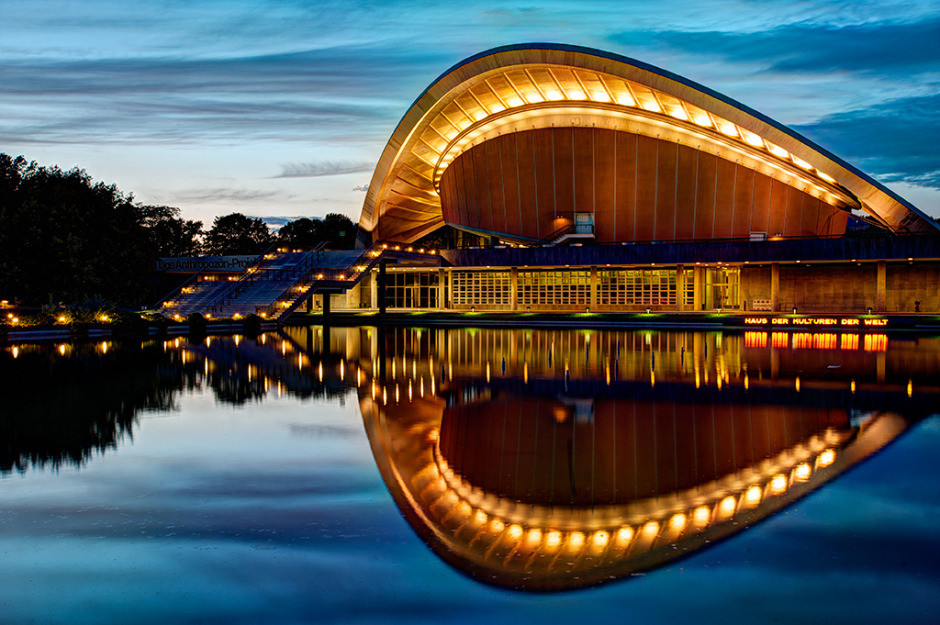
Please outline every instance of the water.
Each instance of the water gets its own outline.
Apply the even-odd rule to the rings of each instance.
[[[940,340],[876,335],[790,335],[496,330],[348,329],[312,327],[246,338],[6,347],[0,356],[0,623],[127,623],[486,622],[615,619],[639,622],[932,622],[940,606],[937,468]],[[730,516],[722,517],[722,501],[730,495],[735,502]],[[622,526],[633,532],[625,545],[616,543]],[[746,499],[753,485],[761,485],[758,501]],[[657,521],[655,533],[643,534],[649,520]],[[679,513],[684,526],[669,526]]]

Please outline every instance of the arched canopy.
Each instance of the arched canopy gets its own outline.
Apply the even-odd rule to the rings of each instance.
[[[676,75],[632,59],[587,48],[549,44],[530,44],[497,48],[469,58],[444,73],[413,104],[395,130],[379,160],[365,200],[359,226],[378,240],[412,241],[443,225],[440,190],[442,173],[461,153],[499,135],[548,126],[589,126],[622,130],[687,145],[738,162],[844,210],[860,209],[896,234],[936,231],[937,225],[920,211],[855,168],[782,125],[718,93]]]

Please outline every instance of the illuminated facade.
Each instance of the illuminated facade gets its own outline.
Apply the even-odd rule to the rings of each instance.
[[[447,269],[434,277],[396,278],[395,289],[439,289],[435,296],[394,296],[397,306],[493,310],[716,310],[867,310],[923,312],[940,310],[940,275],[935,264],[907,269],[890,263],[940,258],[939,245],[915,252],[897,241],[940,232],[932,219],[860,171],[773,120],[701,85],[632,59],[580,47],[541,44],[493,49],[468,59],[445,72],[413,104],[395,130],[379,160],[365,200],[359,224],[361,245],[417,244],[444,226],[473,251],[447,250],[442,253]],[[851,290],[805,290],[802,285],[834,280],[804,276],[800,262],[843,263],[828,268],[838,282],[853,282]],[[894,239],[897,250],[859,249],[843,242],[860,226]],[[352,307],[376,306],[376,298],[361,294],[350,299]]]

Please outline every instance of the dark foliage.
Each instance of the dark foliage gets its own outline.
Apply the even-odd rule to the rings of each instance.
[[[149,233],[141,209],[112,185],[94,183],[85,171],[78,169],[64,171],[56,167],[41,167],[22,158],[0,154],[0,293],[6,299],[18,298],[35,303],[62,301],[76,302],[93,295],[123,303],[140,301],[146,287],[140,276],[152,267],[154,256]]]
[[[306,218],[300,218],[284,225],[278,232],[278,243],[293,249],[311,249],[322,244],[328,249],[350,249],[354,246],[356,233],[356,224],[346,216],[336,213],[329,213],[323,220]]]
[[[261,254],[276,240],[265,223],[261,219],[248,217],[240,213],[234,213],[224,216],[216,217],[212,227],[206,235],[205,251],[208,255],[246,255]]]

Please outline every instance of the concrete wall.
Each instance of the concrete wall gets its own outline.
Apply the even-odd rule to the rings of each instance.
[[[887,312],[915,312],[916,302],[920,301],[919,312],[940,312],[940,266],[934,265],[930,266],[915,264],[890,264],[886,265],[886,304]]]

